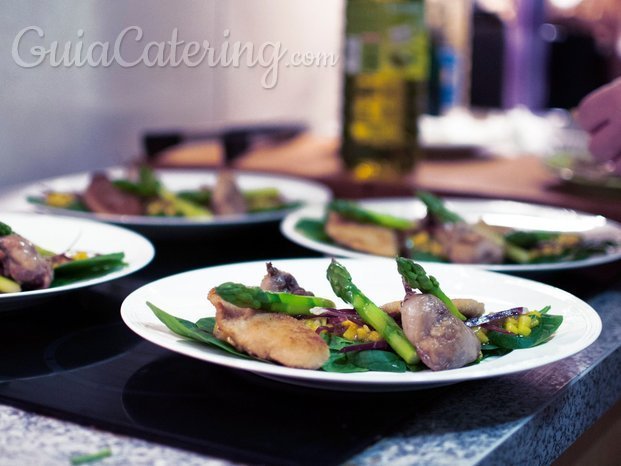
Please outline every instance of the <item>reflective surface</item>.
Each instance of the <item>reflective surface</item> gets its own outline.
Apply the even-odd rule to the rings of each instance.
[[[568,361],[568,370],[562,362],[522,375],[405,393],[350,393],[306,389],[198,361],[158,348],[138,338],[120,322],[119,307],[125,296],[149,281],[174,273],[215,264],[254,259],[309,256],[309,252],[280,237],[275,227],[254,229],[251,241],[242,234],[229,233],[225,238],[155,244],[158,252],[154,262],[137,274],[87,290],[56,297],[26,310],[7,311],[0,316],[0,337],[3,343],[0,359],[0,403],[99,428],[234,461],[269,464],[340,464],[383,439],[394,439],[397,445],[417,439],[424,444],[411,451],[425,460],[425,447],[447,454],[456,434],[465,435],[477,451],[488,447],[485,439],[476,436],[479,427],[487,433],[508,429],[514,433],[513,423],[547,403],[549,379],[560,386],[601,358],[599,342],[611,338],[618,312],[607,313],[603,335],[592,347]],[[619,281],[621,270],[613,266],[589,269],[589,275],[576,271],[541,275],[546,282],[569,290],[587,300]],[[526,407],[513,403],[522,396],[530,396],[532,406]],[[449,443],[435,444],[445,437]],[[463,444],[459,450],[471,453]],[[421,435],[410,438],[413,430]]]

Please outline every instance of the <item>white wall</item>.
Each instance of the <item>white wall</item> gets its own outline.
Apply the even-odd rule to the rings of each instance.
[[[79,43],[78,30],[82,29],[84,48],[94,41],[113,42],[124,28],[137,25],[145,33],[141,42],[124,41],[125,57],[138,57],[148,41],[170,41],[173,29],[177,28],[180,40],[201,42],[207,40],[218,50],[226,40],[223,31],[230,30],[229,42],[250,40],[256,48],[266,41],[278,42],[291,53],[313,51],[339,53],[341,28],[342,0],[189,0],[172,2],[166,0],[110,2],[75,0],[44,2],[29,0],[3,0],[0,18],[0,188],[19,182],[125,162],[140,153],[140,136],[144,129],[198,127],[239,122],[285,120],[307,121],[314,130],[333,133],[338,125],[339,66],[290,68],[282,60],[276,87],[267,90],[260,82],[265,70],[259,66],[234,68],[202,63],[198,67],[146,66],[123,67],[115,63],[108,67],[51,66],[48,60],[32,68],[19,67],[12,56],[12,47],[18,32],[29,26],[39,26],[46,36],[39,39],[33,31],[26,34],[20,43],[20,56],[28,62],[36,59],[28,52],[32,46],[41,45],[49,48],[53,41]]]

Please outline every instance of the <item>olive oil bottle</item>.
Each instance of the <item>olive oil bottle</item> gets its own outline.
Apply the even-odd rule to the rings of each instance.
[[[427,78],[429,63],[429,50],[425,25],[424,0],[348,0],[346,11],[346,37],[345,44],[342,157],[347,169],[359,180],[380,179],[396,179],[410,172],[420,156],[417,122],[419,115],[425,110]]]

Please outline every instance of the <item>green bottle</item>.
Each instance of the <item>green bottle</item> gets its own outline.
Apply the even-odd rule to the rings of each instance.
[[[348,0],[346,12],[346,41],[345,46],[342,157],[347,169],[359,180],[383,179],[387,180],[399,178],[411,172],[420,156],[417,120],[425,108],[427,79],[429,64],[429,50],[425,24],[423,0]]]

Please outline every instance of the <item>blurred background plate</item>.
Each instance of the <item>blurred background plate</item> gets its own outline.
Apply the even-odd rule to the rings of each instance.
[[[0,210],[16,211],[42,212],[53,215],[61,215],[102,221],[127,227],[153,238],[166,239],[189,233],[202,233],[215,229],[219,230],[251,224],[273,222],[281,219],[288,213],[287,209],[247,214],[220,216],[207,219],[195,219],[176,217],[136,216],[101,214],[38,205],[28,202],[29,196],[39,196],[47,190],[66,192],[82,192],[87,186],[92,172],[85,172],[76,174],[46,179],[19,186],[0,194]],[[266,188],[277,188],[287,202],[297,202],[303,204],[328,202],[332,196],[330,190],[321,184],[291,176],[235,171],[237,185],[243,190]],[[218,170],[182,170],[170,169],[155,171],[158,177],[166,188],[172,191],[199,189],[203,185],[214,186]],[[104,170],[112,178],[122,177],[126,174],[124,169],[119,166]]]
[[[572,210],[513,201],[458,198],[448,198],[446,202],[447,207],[459,214],[468,222],[474,223],[481,219],[488,224],[525,230],[533,230],[575,232],[599,238],[613,238],[621,245],[621,225],[602,216],[583,213]],[[375,256],[309,237],[295,226],[303,219],[320,220],[324,218],[326,206],[313,205],[301,208],[287,215],[281,224],[281,231],[288,239],[300,245],[327,255],[355,258],[367,258]],[[593,256],[583,260],[530,264],[468,264],[467,266],[503,272],[531,272],[570,269],[607,263],[621,259],[621,247],[617,247],[603,255]],[[366,208],[404,218],[413,219],[422,218],[426,213],[426,208],[422,202],[413,198],[361,199],[360,204]],[[430,262],[418,261],[426,265]]]

